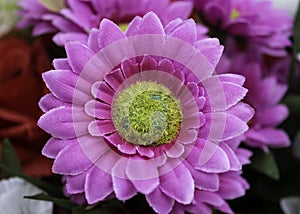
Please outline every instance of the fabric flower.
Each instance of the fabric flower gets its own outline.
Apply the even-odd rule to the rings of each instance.
[[[0,150],[4,138],[9,138],[15,148],[24,170],[25,174],[36,176],[43,176],[51,174],[51,161],[40,154],[41,149],[49,137],[35,124],[42,113],[37,105],[39,100],[46,92],[46,88],[43,83],[41,73],[51,68],[50,61],[44,46],[44,41],[41,39],[36,40],[32,45],[27,44],[25,41],[17,38],[10,37],[0,41],[0,53],[1,57],[0,62]]]
[[[17,7],[17,0],[1,0],[0,5],[0,38],[7,34],[13,27],[14,29],[14,27],[18,20],[18,16],[16,15]]]
[[[217,39],[197,39],[196,23],[191,19],[184,21],[177,19],[164,26],[157,16],[151,12],[142,17],[135,17],[124,33],[113,21],[105,19],[101,22],[99,29],[91,29],[87,45],[77,41],[66,43],[67,58],[54,60],[55,69],[43,74],[44,80],[52,93],[42,98],[39,104],[45,113],[38,122],[39,126],[52,135],[42,151],[45,156],[55,159],[52,172],[65,175],[65,191],[78,203],[94,204],[107,198],[113,196],[120,200],[127,200],[139,193],[144,194],[151,207],[158,213],[168,213],[180,206],[192,204],[198,190],[205,193],[199,196],[207,209],[220,208],[219,204],[211,204],[212,200],[205,201],[205,195],[215,191],[217,196],[227,206],[223,193],[234,197],[245,191],[246,187],[238,184],[229,188],[221,187],[224,173],[224,184],[232,180],[238,183],[242,178],[233,174],[240,173],[241,166],[251,154],[246,150],[237,148],[240,142],[232,140],[245,132],[248,128],[246,124],[253,115],[253,110],[249,105],[239,102],[245,95],[247,91],[242,85],[245,80],[242,76],[233,74],[215,75],[213,72],[223,50]],[[230,195],[236,190],[239,194]],[[198,206],[200,212],[204,207]]]
[[[176,18],[180,18],[184,19],[188,18],[192,10],[192,3],[190,2],[164,0],[158,1],[147,0],[143,1],[137,0],[112,0],[108,1],[104,0],[56,0],[58,1],[44,0],[40,1],[36,0],[20,0],[19,4],[21,8],[20,15],[22,18],[18,25],[20,27],[34,26],[33,35],[39,35],[47,33],[56,33],[53,39],[57,45],[63,46],[67,40],[75,40],[85,42],[87,41],[89,31],[94,27],[98,28],[100,22],[104,17],[112,20],[116,23],[125,26],[137,15],[141,16],[151,11],[155,12],[160,18],[164,24]]]
[[[1,212],[8,214],[33,214],[31,213],[40,214],[51,214],[53,210],[53,202],[40,201],[36,200],[24,199],[24,196],[30,196],[42,193],[43,191],[22,179],[17,177],[13,177],[15,178],[5,179],[0,181],[0,200]]]
[[[273,71],[261,62],[249,56],[250,53],[235,52],[230,54],[227,51],[223,56],[217,67],[217,73],[221,73],[223,74],[229,72],[240,74],[246,77],[245,87],[249,90],[243,101],[253,107],[255,111],[255,115],[249,123],[250,128],[245,134],[245,143],[250,146],[259,147],[267,151],[269,147],[286,147],[290,145],[290,141],[288,135],[284,130],[275,128],[287,118],[288,114],[288,109],[285,105],[280,103],[287,90],[287,85],[278,74],[278,71]],[[274,69],[277,70],[276,66]]]
[[[216,34],[219,35],[224,32],[228,35],[236,38],[236,42],[248,45],[249,44],[256,47],[261,53],[273,56],[285,56],[287,53],[285,48],[292,45],[289,38],[292,34],[293,17],[289,15],[285,10],[273,9],[271,1],[243,0],[194,0],[195,6],[198,13],[203,20],[215,30],[220,33]]]

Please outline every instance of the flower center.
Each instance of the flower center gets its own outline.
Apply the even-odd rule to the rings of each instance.
[[[231,13],[231,18],[230,16],[231,20],[233,20],[239,17],[240,16],[240,12],[236,9],[234,8]]]
[[[176,138],[180,128],[182,117],[179,101],[173,97],[170,91],[165,86],[152,82],[138,82],[119,93],[114,100],[112,112],[114,125],[121,137],[130,143],[145,146],[156,146],[169,143]]]
[[[126,31],[129,25],[129,23],[122,23],[118,25],[120,29],[124,32]]]

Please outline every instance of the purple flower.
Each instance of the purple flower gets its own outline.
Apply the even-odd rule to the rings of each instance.
[[[194,0],[195,6],[198,11],[201,18],[210,25],[217,29],[224,32],[228,35],[236,37],[238,42],[254,45],[261,53],[274,56],[282,56],[286,55],[285,47],[292,45],[289,38],[292,34],[293,17],[289,15],[287,11],[272,8],[272,1],[241,0]]]
[[[153,11],[158,15],[164,24],[176,18],[187,19],[191,13],[192,9],[192,3],[190,2],[163,0],[159,1],[146,0],[142,1],[138,0],[112,0],[108,1],[104,0],[60,0],[56,1],[44,0],[40,1],[36,0],[20,0],[19,4],[21,8],[20,14],[22,18],[18,26],[21,27],[34,26],[33,35],[39,35],[47,33],[56,33],[53,39],[57,45],[63,46],[69,40],[73,41],[74,40],[86,42],[90,29],[94,27],[98,28],[100,22],[103,18],[107,18],[118,24],[125,25],[137,15],[142,16],[148,12]]]
[[[283,80],[282,76],[277,73],[278,65],[273,66],[272,69],[268,67],[261,61],[257,61],[257,59],[250,56],[250,53],[244,52],[233,51],[233,53],[228,53],[228,50],[223,56],[217,68],[217,73],[224,73],[231,72],[242,75],[246,77],[245,87],[249,90],[243,101],[253,107],[255,111],[255,115],[249,123],[250,128],[245,134],[245,138],[244,140],[247,145],[255,147],[259,147],[267,151],[269,147],[286,147],[290,145],[290,141],[288,136],[284,130],[275,128],[287,118],[288,114],[288,109],[285,105],[280,103],[287,90],[287,85]],[[285,61],[281,61],[286,65],[287,65]]]
[[[248,91],[242,86],[245,80],[242,76],[233,74],[215,75],[213,72],[220,58],[223,48],[217,39],[198,39],[196,23],[191,19],[184,21],[177,19],[164,26],[157,16],[151,12],[142,17],[135,17],[124,33],[113,21],[105,19],[101,21],[99,29],[91,29],[87,45],[77,41],[66,43],[67,58],[54,60],[55,70],[44,73],[43,78],[51,92],[40,100],[40,106],[45,113],[38,122],[39,126],[53,136],[44,147],[43,154],[54,159],[53,172],[65,175],[65,191],[78,203],[94,204],[109,197],[115,197],[120,200],[127,200],[139,193],[144,194],[151,207],[158,213],[168,213],[182,206],[194,203],[195,196],[203,206],[199,204],[199,210],[224,207],[219,202],[227,206],[225,199],[238,197],[243,194],[247,186],[240,176],[241,165],[249,161],[250,152],[238,147],[240,141],[236,140],[248,129],[247,123],[253,115],[253,109],[248,105],[240,101]],[[212,192],[219,200],[217,205],[210,199],[199,199]],[[229,188],[228,183],[237,183]],[[235,191],[240,194],[230,194]]]

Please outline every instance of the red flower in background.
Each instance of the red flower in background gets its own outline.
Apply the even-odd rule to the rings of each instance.
[[[10,139],[21,161],[25,174],[39,177],[51,174],[51,162],[40,154],[41,149],[49,137],[35,124],[41,113],[37,104],[41,96],[45,94],[46,90],[41,77],[41,73],[51,68],[50,61],[42,39],[36,39],[32,45],[23,40],[16,38],[5,38],[0,41],[0,130],[0,151],[2,147],[2,142],[4,138]]]

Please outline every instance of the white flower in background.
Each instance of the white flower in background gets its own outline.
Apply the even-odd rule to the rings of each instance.
[[[18,17],[16,13],[17,9],[17,4],[18,0],[0,0],[0,37],[4,36],[7,33],[14,27],[18,19]]]
[[[289,14],[295,16],[298,8],[299,0],[270,0],[273,2],[274,6],[274,7],[279,8],[285,9],[289,11]]]
[[[53,203],[51,202],[42,201],[27,199],[24,198],[24,196],[29,196],[38,194],[43,192],[41,190],[31,184],[20,178],[14,177],[15,178],[5,179],[0,181],[0,213],[3,214],[51,214],[53,209]]]
[[[280,206],[284,214],[299,214],[300,212],[300,197],[292,196],[288,197],[285,197],[280,200]]]

